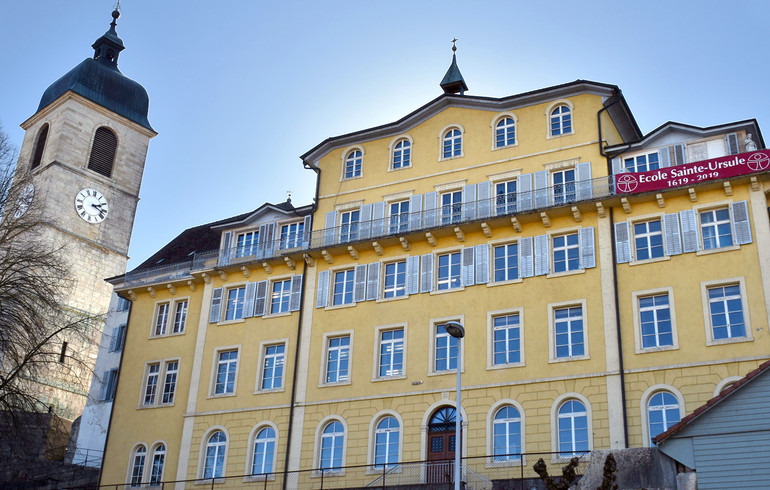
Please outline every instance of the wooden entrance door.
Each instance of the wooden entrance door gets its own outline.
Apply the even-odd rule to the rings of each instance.
[[[453,483],[455,453],[457,445],[455,430],[455,409],[451,407],[444,407],[435,412],[428,427],[428,470],[427,475],[428,483],[435,484],[448,484]]]

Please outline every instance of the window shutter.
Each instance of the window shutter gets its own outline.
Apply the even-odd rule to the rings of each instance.
[[[300,303],[302,287],[302,282],[303,274],[292,276],[291,283],[290,307],[290,311],[298,311],[300,308]]]
[[[593,194],[592,184],[591,163],[589,162],[583,162],[576,165],[577,193],[577,199],[582,200],[591,199]]]
[[[268,280],[264,280],[257,283],[256,292],[255,304],[254,311],[254,316],[261,316],[265,314],[267,300]]]
[[[685,148],[684,144],[678,144],[673,146],[674,150],[674,165],[681,165],[686,163],[686,157]]]
[[[549,264],[549,258],[548,235],[539,235],[534,237],[534,245],[535,259],[534,263],[535,271],[535,275],[543,275],[548,274],[550,269]]]
[[[626,172],[626,170],[623,166],[622,164],[622,160],[621,156],[616,156],[612,158],[611,163],[612,163],[613,175],[621,174]]]
[[[372,204],[366,204],[361,206],[360,211],[359,234],[359,238],[364,239],[368,239],[371,235],[372,221]]]
[[[470,286],[475,284],[475,265],[474,261],[475,255],[475,247],[465,247],[462,249],[461,260],[461,273],[463,286]]]
[[[683,244],[683,251],[686,253],[691,252],[695,252],[699,250],[699,241],[696,212],[693,210],[680,211],[681,229]]]
[[[330,276],[330,272],[326,270],[319,272],[317,289],[316,308],[322,308],[327,306],[328,302],[328,291]]]
[[[751,230],[749,222],[747,200],[732,203],[732,217],[736,238],[736,242],[740,245],[751,243],[752,239]]]
[[[735,154],[740,153],[739,146],[739,142],[737,133],[731,133],[726,135],[726,145],[728,150],[728,154],[731,155]]]
[[[311,232],[312,224],[312,215],[308,215],[304,217],[303,230],[302,241],[301,239],[302,244],[302,248],[306,249],[310,247],[311,240],[312,236],[312,230]]]
[[[437,193],[434,191],[425,194],[425,199],[423,217],[423,227],[428,228],[432,227],[436,225],[436,211]]]
[[[117,342],[117,338],[119,330],[119,327],[117,327],[112,329],[112,333],[109,348],[109,352],[113,352],[117,350],[116,348]]]
[[[229,231],[224,233],[224,236],[222,245],[222,249],[220,252],[220,265],[228,265],[230,260],[232,234],[233,233]]]
[[[418,294],[420,291],[419,287],[420,285],[420,270],[419,268],[420,256],[411,256],[407,258],[407,294]]]
[[[431,292],[433,289],[433,254],[428,253],[421,256],[420,288],[420,293]]]
[[[469,184],[464,186],[463,190],[462,218],[464,220],[473,220],[476,216],[476,184]]]
[[[323,243],[324,246],[330,245],[335,242],[336,229],[337,213],[336,211],[331,211],[326,213],[324,234]]]
[[[355,265],[354,280],[354,302],[362,302],[366,300],[366,283],[367,267],[365,264]]]
[[[526,237],[519,240],[520,250],[520,264],[521,278],[532,277],[534,274],[533,237]]]
[[[223,288],[217,288],[213,290],[210,310],[210,314],[209,323],[215,323],[219,321],[220,317],[221,306],[223,293]]]
[[[595,256],[594,227],[586,227],[580,229],[580,254],[581,268],[585,269],[590,268],[594,268],[596,265]]]
[[[114,133],[109,129],[105,127],[101,127],[96,130],[89,159],[88,168],[98,173],[110,178],[114,162],[117,145],[117,139]]]
[[[616,259],[617,263],[628,263],[631,259],[630,239],[629,232],[629,223],[626,221],[615,223],[615,231]]]
[[[246,318],[254,316],[255,299],[257,282],[250,282],[246,284],[245,292],[244,307],[244,317]]]
[[[117,342],[116,340],[115,350],[120,352],[123,348],[125,340],[127,330],[127,326],[125,324],[118,326]]]
[[[266,231],[264,235],[265,251],[265,256],[270,257],[274,256],[275,242],[275,223],[267,223],[266,226]],[[260,238],[261,240],[263,235],[260,231]]]
[[[41,129],[38,134],[37,142],[36,143],[33,158],[30,165],[30,169],[33,169],[39,166],[41,162],[44,149],[46,142],[49,126],[47,123]]]
[[[661,168],[670,167],[671,165],[670,156],[670,152],[669,147],[664,147],[659,149],[658,153],[659,157],[659,163]]]
[[[532,210],[533,205],[532,180],[532,174],[522,174],[518,176],[517,183],[517,208],[520,212]]]
[[[547,207],[549,203],[548,186],[548,173],[545,169],[534,173],[534,204],[535,208],[542,208]]]
[[[682,244],[679,223],[679,216],[676,212],[669,214],[665,214],[662,220],[665,243],[665,253],[670,256],[682,254]]]
[[[475,262],[476,268],[475,272],[476,278],[476,284],[485,284],[489,282],[489,246],[486,244],[480,244],[475,246]]]
[[[376,262],[368,264],[367,274],[366,299],[369,300],[374,300],[378,299],[379,295],[379,284],[380,266],[380,262]]]
[[[485,218],[491,216],[491,199],[490,195],[491,189],[491,184],[488,180],[477,184],[477,202],[478,218]]]
[[[107,383],[107,390],[105,400],[110,401],[114,400],[117,384],[118,373],[118,369],[113,369],[109,371]]]
[[[409,206],[409,230],[412,231],[419,229],[421,227],[422,207],[422,194],[420,194],[411,196]]]
[[[99,401],[106,401],[109,388],[110,377],[111,371],[104,371],[101,380],[101,384],[99,396]]]
[[[384,201],[380,201],[373,204],[372,213],[372,237],[379,237],[384,235],[385,225],[385,210],[386,204]]]

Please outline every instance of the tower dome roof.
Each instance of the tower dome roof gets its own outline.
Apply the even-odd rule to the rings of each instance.
[[[124,49],[123,43],[115,31],[116,20],[120,15],[114,10],[110,29],[92,45],[95,51],[94,57],[86,59],[47,88],[42,97],[37,111],[40,111],[69,90],[148,129],[153,130],[148,120],[149,98],[145,89],[137,82],[123,75],[117,65],[118,54]]]

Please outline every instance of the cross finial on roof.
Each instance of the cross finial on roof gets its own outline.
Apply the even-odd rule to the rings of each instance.
[[[292,191],[290,190],[285,191],[287,192],[287,202],[291,202],[291,195]]]
[[[119,11],[120,11],[120,0],[117,0],[114,7],[114,10]]]
[[[456,43],[458,40],[458,38],[454,37],[456,38],[453,38],[451,42],[452,42],[453,46],[452,47],[452,51],[455,52],[456,52],[457,48],[456,47]]]

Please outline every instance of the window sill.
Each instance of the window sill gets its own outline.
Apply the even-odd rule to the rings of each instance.
[[[285,388],[283,386],[279,388],[265,389],[258,389],[253,392],[254,396],[255,395],[285,392]]]
[[[220,484],[224,484],[225,482],[225,478],[221,477],[217,477],[219,478],[210,479],[212,478],[206,479],[201,479],[195,480],[194,485],[198,486],[199,485],[203,485]]]
[[[629,262],[629,266],[633,266],[642,265],[659,262],[663,262],[671,260],[671,256],[666,255],[659,257],[641,260],[633,260]]]
[[[443,156],[439,158],[439,161],[447,161],[462,158],[464,157],[464,152],[460,152],[462,153],[459,155],[452,156],[448,157],[443,157]]]
[[[363,174],[359,175],[351,177],[344,177],[344,175],[341,179],[341,182],[349,181],[363,178]]]
[[[206,399],[216,399],[223,398],[234,397],[236,396],[236,392],[234,391],[233,393],[213,394],[208,395]]]
[[[695,254],[698,256],[724,252],[738,250],[740,249],[740,245],[732,245],[730,246],[717,248],[713,249],[704,250],[700,250]]]
[[[275,474],[268,475],[257,475],[245,476],[243,479],[243,483],[254,482],[275,481]]]
[[[663,346],[643,348],[638,348],[635,350],[635,354],[645,354],[659,352],[671,351],[675,350],[679,350],[679,345],[672,345],[670,346]]]
[[[397,168],[393,168],[391,165],[388,170],[390,172],[395,172],[403,170],[412,168],[412,166],[410,165],[408,166],[404,166]]]
[[[379,303],[395,301],[404,300],[409,298],[409,295],[405,294],[405,295],[386,298],[379,298],[374,302]]]
[[[521,362],[506,364],[497,364],[487,365],[487,370],[498,370],[512,368],[525,367],[525,362],[521,361]]]
[[[323,471],[317,470],[313,470],[311,474],[311,478],[321,478],[323,474],[323,478],[330,477],[340,477],[345,476],[345,470],[341,469],[328,469]]]
[[[388,475],[395,474],[401,474],[403,470],[399,463],[395,463],[391,464],[384,464],[385,470],[384,470]],[[383,475],[383,465],[376,465],[370,462],[366,470],[366,475]]]
[[[263,315],[264,320],[265,319],[276,318],[280,317],[291,316],[292,312],[288,311],[286,312],[272,313]]]
[[[504,281],[494,282],[487,283],[486,287],[491,287],[508,285],[513,284],[518,284],[523,282],[523,281],[524,280],[522,278],[514,279]]]
[[[581,356],[576,356],[561,358],[553,358],[549,359],[548,363],[557,363],[574,361],[589,360],[591,356],[587,355],[583,355]]]
[[[452,375],[456,375],[457,371],[456,369],[449,369],[451,370],[436,371],[432,371],[427,373],[428,376],[433,376]],[[461,375],[463,371],[465,370],[461,370]]]
[[[322,383],[318,385],[318,388],[325,388],[341,386],[351,385],[351,381],[347,379],[347,381],[336,382]]]
[[[713,339],[707,340],[706,345],[709,346],[716,346],[720,345],[729,344],[749,342],[753,342],[754,338],[747,336],[742,337],[737,337],[725,339],[721,339],[715,340]]]
[[[348,303],[336,305],[333,305],[325,307],[325,310],[334,310],[353,307],[358,303],[355,302],[351,302],[353,303]]]
[[[158,335],[151,335],[148,339],[148,340],[152,340],[161,339],[172,337],[177,337],[182,335],[186,332],[182,331],[181,332],[177,332],[173,333]],[[120,352],[118,351],[113,351],[116,352]]]
[[[550,273],[546,275],[546,278],[550,279],[551,278],[556,278],[573,275],[580,274],[584,274],[586,271],[586,269],[579,269],[575,270],[571,270],[567,271]]]
[[[429,293],[431,295],[438,295],[450,293],[455,292],[463,291],[465,290],[465,286],[460,286],[458,287],[440,290],[434,290]]]
[[[399,380],[406,379],[406,374],[401,375],[385,376],[372,378],[370,382],[378,382],[395,380]]]
[[[552,135],[549,130],[547,134],[547,140],[552,139],[560,138],[562,137],[574,135],[575,133],[574,128],[572,132],[566,133],[561,133],[556,135]]]
[[[518,458],[511,458],[506,460],[498,461],[494,460],[495,456],[488,456],[487,459],[486,468],[498,468],[519,467],[523,465],[526,466],[526,458]]]
[[[495,151],[508,149],[516,147],[520,146],[519,145],[517,139],[517,142],[512,144],[501,146],[492,145],[491,151]]]
[[[216,324],[219,326],[229,325],[233,324],[244,323],[246,319],[242,318],[238,318],[240,319],[227,320],[221,321]]]

